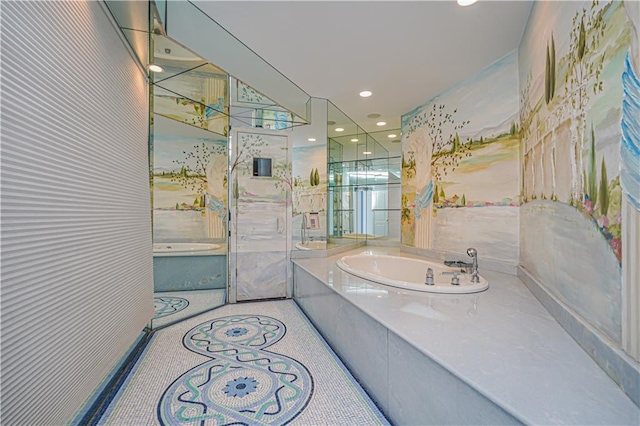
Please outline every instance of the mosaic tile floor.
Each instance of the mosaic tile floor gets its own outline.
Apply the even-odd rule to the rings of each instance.
[[[387,425],[387,421],[300,311],[292,300],[228,305],[162,329],[155,333],[131,373],[106,410],[99,423],[103,425],[174,425],[187,424],[210,425]]]
[[[176,322],[203,312],[211,310],[225,304],[225,289],[214,289],[212,290],[178,291],[174,292],[158,292],[154,293],[154,309],[155,313],[152,322],[152,329]]]

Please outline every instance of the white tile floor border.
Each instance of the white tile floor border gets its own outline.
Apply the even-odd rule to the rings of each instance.
[[[372,425],[389,424],[377,408],[292,300],[227,305],[155,332],[142,355],[100,420],[98,424],[113,425],[149,425],[158,424],[158,404],[165,390],[177,379],[189,370],[212,359],[188,350],[183,346],[182,339],[187,332],[196,326],[212,319],[233,315],[259,315],[271,317],[285,324],[286,332],[282,339],[268,347],[268,351],[295,359],[309,370],[314,384],[313,392],[307,405],[290,425]]]

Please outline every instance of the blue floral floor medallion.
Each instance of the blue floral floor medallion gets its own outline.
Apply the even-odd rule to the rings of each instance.
[[[189,305],[189,301],[183,298],[177,297],[154,297],[154,319],[155,319],[167,316],[183,310]]]
[[[286,334],[286,325],[275,319],[260,315],[236,315],[216,319],[199,325],[188,332],[183,339],[184,346],[189,350],[212,359],[188,371],[176,380],[165,390],[158,405],[158,418],[162,425],[192,424],[205,425],[285,425],[301,413],[308,404],[313,392],[314,382],[307,368],[292,358],[264,350],[279,340]]]

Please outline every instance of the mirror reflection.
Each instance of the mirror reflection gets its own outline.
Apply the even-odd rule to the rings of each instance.
[[[215,307],[224,303],[227,283],[227,266],[226,223],[227,207],[226,186],[227,142],[225,137],[156,114],[153,129],[153,226],[154,248],[154,303],[156,314],[152,324],[154,328]]]
[[[400,222],[400,157],[390,154],[390,150],[385,146],[387,142],[393,144],[391,136],[399,138],[399,132],[379,132],[378,138],[386,137],[385,145],[359,127],[330,102],[327,129],[329,137],[328,148],[329,200],[329,222],[328,226],[330,241],[340,244],[365,240],[369,243],[400,243],[400,230],[395,224]],[[394,153],[400,150],[390,146]]]
[[[355,201],[355,197],[352,196],[352,185],[349,180],[350,172],[357,167],[358,147],[365,147],[366,152],[367,136],[360,127],[332,103],[328,101],[327,127],[328,143],[328,172],[329,176],[328,185],[328,196],[329,200],[328,213],[328,223],[329,241],[335,244],[349,244],[364,238],[363,234],[357,232],[355,223],[357,215]]]
[[[150,90],[150,119],[149,148],[154,264],[154,297],[155,315],[149,327],[158,328],[214,308],[230,300],[229,289],[229,227],[241,228],[237,221],[229,220],[229,159],[231,126],[291,132],[309,125],[311,99],[307,94],[189,2],[107,2],[105,2],[142,65],[149,70]],[[325,113],[320,121],[324,135],[318,137],[316,146],[299,147],[298,166],[313,170],[298,172],[296,182],[299,186],[296,215],[319,234],[312,237],[326,243],[326,139],[326,101],[322,100]],[[301,183],[308,173],[308,188]],[[294,168],[289,159],[284,168]],[[203,32],[210,36],[203,40]]]
[[[229,149],[228,141],[230,125],[273,130],[286,130],[306,124],[306,120],[278,105],[259,91],[227,74],[222,68],[208,62],[165,35],[153,34],[153,63],[163,69],[152,74],[152,88],[153,122],[151,135],[152,159],[154,262],[154,298],[156,313],[151,326],[157,328],[219,306],[227,301],[228,277],[229,193],[228,189]],[[324,200],[312,198],[312,209],[316,213],[323,211]],[[319,172],[313,175],[313,183],[320,180]],[[258,164],[257,174],[267,166]],[[326,164],[323,159],[321,165],[316,165],[316,171]]]
[[[368,134],[388,152],[387,159],[376,154],[371,164],[371,171],[373,178],[374,193],[380,194],[372,198],[371,208],[372,216],[368,229],[375,237],[375,243],[385,243],[400,244],[401,204],[401,129],[389,129]]]
[[[279,105],[259,91],[230,75],[229,82],[229,87],[231,103],[231,114],[234,125],[265,129],[270,130],[282,130],[309,124],[306,119],[295,114],[283,107]]]
[[[273,82],[257,89],[225,71],[229,67],[241,70],[237,58],[199,44],[193,34],[182,26],[174,27],[174,33],[190,43],[188,48],[166,34],[162,25],[165,19],[155,19],[149,41],[149,61],[163,69],[150,74],[152,119],[150,142],[152,185],[156,316],[151,326],[156,328],[224,304],[228,296],[228,166],[230,126],[289,132],[291,136],[291,248],[298,250],[326,250],[341,245],[365,242],[378,243],[399,241],[399,231],[393,225],[400,223],[400,147],[390,134],[367,133],[327,99],[307,99],[306,112],[302,100],[306,95],[280,75],[265,79],[263,75],[275,72],[267,63],[255,68],[266,70],[263,74],[238,73],[261,82]],[[216,53],[225,66],[219,66],[192,51],[198,45],[211,57]],[[189,8],[173,8],[183,18],[195,16]],[[122,31],[144,32],[134,27]],[[297,106],[292,109],[283,108],[284,104]]]
[[[155,313],[151,328],[157,328],[220,306],[226,302],[227,274],[227,180],[228,76],[223,70],[205,61],[165,36],[153,34],[154,62],[164,70],[154,73],[151,87],[153,115],[151,134],[151,153],[153,200],[154,304]]]
[[[291,130],[292,148],[292,174],[293,178],[292,199],[292,247],[294,251],[323,250],[331,248],[331,244],[327,244],[327,164],[326,160],[327,144],[326,130],[327,112],[327,99],[312,98],[310,102],[310,109],[311,123],[306,126],[297,127]]]

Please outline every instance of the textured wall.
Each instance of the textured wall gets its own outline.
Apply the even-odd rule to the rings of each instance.
[[[2,290],[2,424],[66,424],[138,338],[153,314],[152,293],[153,289],[148,164],[148,111],[146,82],[99,2],[2,2],[2,145],[1,150]]]

